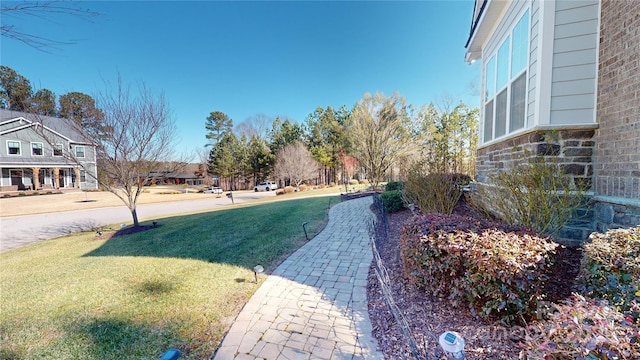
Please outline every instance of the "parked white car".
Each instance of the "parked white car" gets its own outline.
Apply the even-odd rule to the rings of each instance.
[[[219,187],[212,187],[204,191],[205,194],[221,194],[223,193],[223,189]]]
[[[276,190],[278,187],[277,183],[266,181],[268,182],[263,182],[255,186],[254,189],[255,192],[264,191],[269,191]]]

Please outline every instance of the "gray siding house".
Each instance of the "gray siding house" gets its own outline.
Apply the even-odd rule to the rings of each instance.
[[[59,189],[97,189],[96,147],[87,141],[85,136],[71,125],[67,119],[42,116],[8,110],[0,109],[0,191],[7,191]]]
[[[592,231],[605,231],[610,228],[640,225],[640,0],[522,0],[518,1],[476,0],[469,38],[466,44],[466,62],[481,61],[482,77],[480,138],[477,156],[477,180],[480,186],[488,183],[490,174],[533,156],[544,156],[562,165],[565,175],[591,186],[592,211],[587,225],[576,229],[567,228],[562,236],[581,242]]]

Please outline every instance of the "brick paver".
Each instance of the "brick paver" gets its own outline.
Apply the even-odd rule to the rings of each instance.
[[[370,209],[372,198],[366,197],[339,203],[330,210],[328,223],[323,231],[285,260],[267,279],[250,299],[236,319],[215,356],[214,360],[275,359],[383,359],[382,355],[377,349],[377,342],[372,335],[372,329],[367,310],[366,290],[368,270],[372,260],[369,232],[374,216]]]

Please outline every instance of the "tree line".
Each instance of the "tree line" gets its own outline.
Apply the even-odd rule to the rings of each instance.
[[[0,69],[0,108],[31,113],[36,115],[57,117],[70,119],[75,121],[86,131],[94,133],[100,133],[100,124],[104,119],[105,113],[97,107],[95,99],[90,95],[80,92],[69,92],[58,97],[55,93],[45,87],[34,91],[29,80],[10,67],[2,65]]]
[[[475,151],[477,143],[478,110],[446,99],[437,104],[423,105],[417,110],[400,95],[396,93],[388,97],[381,93],[367,94],[349,110],[344,104],[341,108],[318,107],[301,123],[279,116],[272,118],[262,114],[251,117],[236,125],[228,115],[221,111],[211,111],[205,122],[205,136],[209,143],[202,159],[210,173],[217,175],[222,186],[231,190],[246,189],[263,180],[280,180],[286,185],[298,186],[305,181],[313,185],[322,184],[345,183],[353,179],[367,179],[376,188],[380,182],[391,180],[403,180],[410,168],[418,166],[427,167],[429,172],[457,172],[474,176]]]

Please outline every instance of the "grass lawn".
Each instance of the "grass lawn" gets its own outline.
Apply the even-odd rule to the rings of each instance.
[[[305,242],[302,222],[308,222],[307,229],[311,235],[319,232],[326,221],[328,206],[340,201],[334,196],[290,200],[198,214],[159,219],[159,227],[142,232],[101,241],[93,232],[81,233],[35,244],[0,254],[0,359],[46,358],[51,359],[158,359],[162,353],[170,348],[181,349],[184,359],[201,359],[211,357],[234,318],[259,285],[254,282],[253,268],[257,263],[271,271],[288,255]]]

